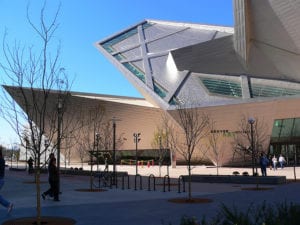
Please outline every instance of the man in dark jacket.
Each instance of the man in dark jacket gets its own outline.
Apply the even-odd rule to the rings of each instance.
[[[263,152],[262,154],[261,152],[260,160],[260,164],[262,176],[267,176],[266,166],[267,167],[269,163],[269,161]]]

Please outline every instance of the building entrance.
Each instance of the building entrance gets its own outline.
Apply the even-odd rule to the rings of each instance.
[[[278,119],[274,120],[271,138],[270,142],[269,155],[271,156],[275,155],[277,158],[281,153],[285,157],[287,165],[300,165],[300,118],[288,118],[284,119]]]
[[[280,154],[284,157],[286,161],[286,165],[291,166],[295,165],[295,161],[296,163],[296,165],[300,165],[300,144],[271,144],[270,147],[268,154],[270,158],[271,157],[274,155],[278,158]]]

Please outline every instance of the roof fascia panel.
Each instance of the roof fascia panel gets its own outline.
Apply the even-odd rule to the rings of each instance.
[[[176,26],[199,29],[204,30],[211,30],[215,31],[224,32],[232,34],[234,33],[234,29],[233,27],[223,26],[218,26],[203,24],[188,23],[180,22],[167,21],[155,20],[147,20],[147,21],[155,23],[167,25],[172,26]]]

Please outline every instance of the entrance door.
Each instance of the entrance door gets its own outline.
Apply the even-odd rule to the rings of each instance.
[[[271,146],[270,144],[269,153],[268,151],[269,158],[274,156],[272,155],[274,155],[278,158],[281,153],[285,158],[286,162],[286,165],[293,166],[296,158],[296,165],[300,165],[300,145],[298,144],[272,144]]]

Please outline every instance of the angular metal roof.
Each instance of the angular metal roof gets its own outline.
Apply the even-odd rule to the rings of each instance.
[[[235,28],[221,26],[153,20],[146,20],[96,43],[96,47],[113,63],[151,104],[166,109],[170,108],[180,102],[194,101],[202,105],[212,105],[237,103],[250,98],[298,95],[300,88],[300,5],[299,1],[247,0],[234,0]],[[216,85],[223,90],[213,92]]]

